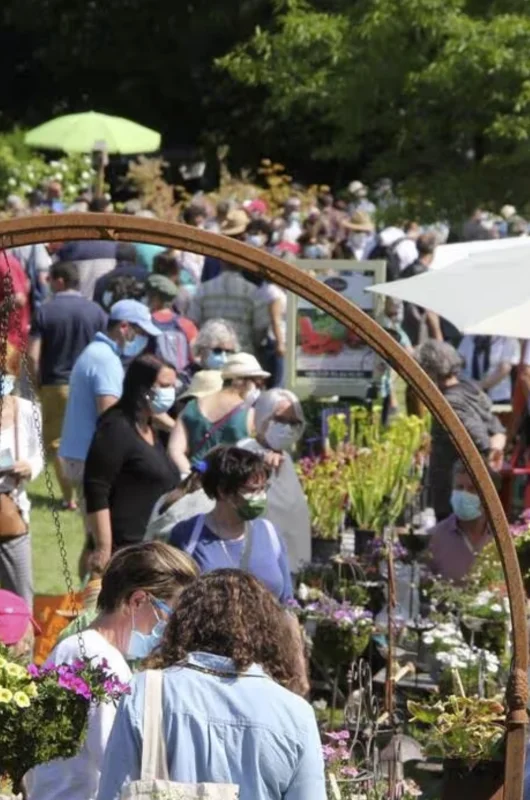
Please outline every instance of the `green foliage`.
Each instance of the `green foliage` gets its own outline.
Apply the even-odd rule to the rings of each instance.
[[[27,150],[13,137],[7,136],[0,137],[0,203],[4,201],[8,195],[13,194],[24,197],[33,190],[39,188],[51,180],[56,180],[60,182],[63,188],[63,195],[66,202],[73,202],[78,194],[81,188],[90,186],[94,180],[94,172],[91,165],[90,157],[78,154],[70,154],[57,160],[47,161],[41,156]]]
[[[502,704],[493,699],[469,698],[451,696],[445,700],[434,703],[408,701],[407,706],[412,722],[429,727],[427,733],[427,749],[431,755],[447,758],[460,759],[471,763],[482,760],[493,760],[500,757],[504,736],[504,710]]]
[[[362,155],[369,159],[371,176],[390,174],[401,179],[409,210],[428,216],[443,213],[452,218],[477,202],[504,199],[509,185],[514,199],[526,202],[526,184],[520,168],[530,161],[530,66],[526,56],[530,42],[530,19],[519,2],[476,3],[469,0],[361,0],[353,5],[346,0],[338,0],[333,11],[321,12],[316,1],[296,0],[280,7],[273,30],[256,29],[254,36],[217,62],[233,77],[249,87],[264,87],[267,91],[267,112],[288,119],[302,107],[329,124],[333,134],[314,146],[314,156],[348,159]]]

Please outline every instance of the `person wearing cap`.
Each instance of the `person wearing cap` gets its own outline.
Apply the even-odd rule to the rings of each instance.
[[[253,404],[256,392],[256,381],[261,381],[269,377],[269,373],[264,371],[255,357],[247,353],[239,353],[229,357],[222,371],[223,387],[215,393],[192,399],[181,413],[171,434],[169,444],[169,453],[181,472],[181,477],[189,474],[192,462],[199,460],[213,447],[222,444],[233,444],[253,434]]]
[[[83,505],[83,480],[85,460],[96,428],[98,417],[117,402],[121,396],[124,373],[121,357],[133,358],[143,352],[150,336],[160,336],[160,331],[152,322],[148,308],[136,300],[121,300],[111,308],[107,332],[98,332],[76,361],[70,377],[68,400],[62,429],[59,456],[64,460],[66,477],[76,486],[79,500]],[[81,570],[86,561],[87,551],[82,555]]]
[[[18,595],[4,589],[0,589],[0,642],[9,648],[9,656],[13,658],[31,658],[34,640],[34,636],[41,633],[40,629],[33,617],[30,609],[26,601]]]
[[[178,295],[179,287],[166,276],[159,274],[152,274],[147,281],[147,303],[152,315],[152,321],[162,332],[175,331],[180,333],[185,337],[186,345],[181,351],[179,357],[169,359],[178,371],[184,370],[191,358],[190,348],[197,337],[198,331],[194,323],[183,316],[177,315],[173,309],[174,300]],[[167,354],[161,354],[157,349],[158,355],[167,360]],[[163,337],[158,337],[158,345]]]

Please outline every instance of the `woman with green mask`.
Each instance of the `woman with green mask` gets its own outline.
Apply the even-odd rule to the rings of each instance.
[[[193,517],[176,525],[168,542],[193,557],[202,573],[220,569],[240,569],[250,573],[263,582],[282,603],[292,598],[293,592],[285,544],[276,529],[268,520],[258,519],[265,509],[270,470],[261,456],[237,447],[220,446],[209,452],[204,461],[197,463],[194,469],[199,473],[204,493],[217,503],[210,513]]]

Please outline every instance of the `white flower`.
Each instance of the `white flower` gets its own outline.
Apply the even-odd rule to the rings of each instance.
[[[299,586],[297,594],[299,599],[304,602],[308,600],[309,598],[309,593],[310,595],[309,588],[303,583],[302,582]]]
[[[13,187],[16,186],[17,182],[15,178],[11,177],[8,180],[8,185]]]
[[[328,708],[326,700],[322,699],[313,702],[313,706],[315,710],[320,711],[324,711]]]
[[[85,180],[90,180],[91,176],[91,174],[87,171],[86,170],[81,173],[81,179],[87,181]]]
[[[503,609],[501,605],[498,603],[494,603],[494,604],[490,606],[490,610],[495,613],[502,613]]]

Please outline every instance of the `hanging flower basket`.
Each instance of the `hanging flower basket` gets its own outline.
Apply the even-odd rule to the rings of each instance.
[[[309,619],[311,623],[312,655],[318,663],[335,668],[346,667],[363,653],[369,644],[373,628],[373,619],[371,613],[361,607],[353,606],[347,602],[339,603],[329,598],[322,598],[319,602],[309,605],[306,610],[309,614]]]
[[[25,772],[37,765],[59,758],[71,758],[78,754],[85,740],[90,703],[117,702],[127,688],[110,673],[105,662],[93,666],[89,660],[79,660],[70,665],[37,668],[34,664],[27,668],[0,657],[0,774],[9,778],[17,791]]]

